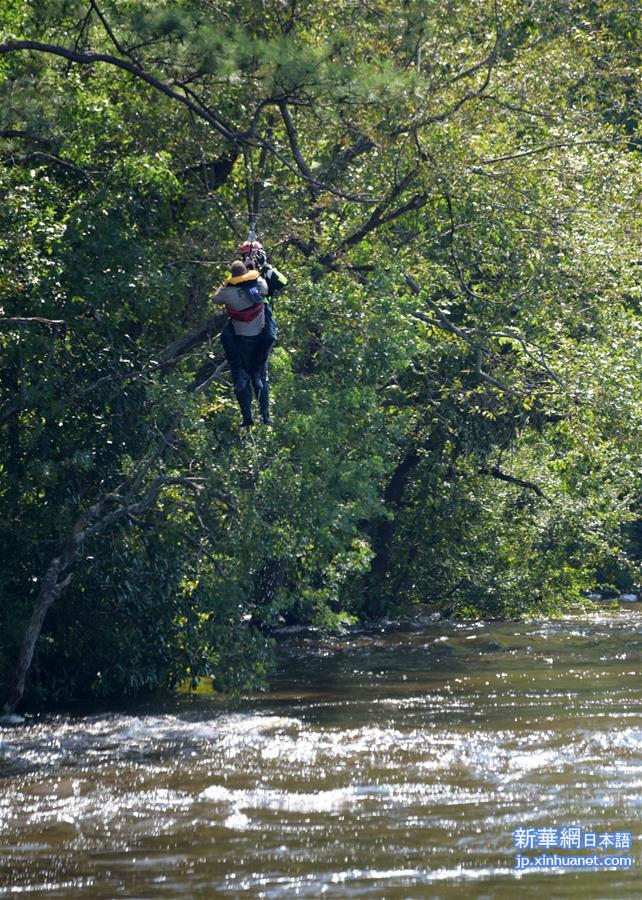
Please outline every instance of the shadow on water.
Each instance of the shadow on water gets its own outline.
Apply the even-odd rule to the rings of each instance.
[[[21,892],[34,897],[205,897],[217,895],[271,897],[538,897],[639,897],[642,797],[642,613],[635,607],[622,612],[542,623],[435,623],[425,628],[320,641],[302,637],[286,643],[272,691],[231,709],[219,698],[183,698],[100,715],[36,717],[20,728],[0,730],[0,896]],[[515,873],[514,829],[577,826],[591,833],[632,834],[632,869]]]

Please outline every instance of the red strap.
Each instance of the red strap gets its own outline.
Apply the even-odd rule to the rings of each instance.
[[[230,317],[235,320],[243,322],[250,322],[259,316],[264,304],[260,303],[242,310],[237,310],[233,309],[229,306],[225,306]]]

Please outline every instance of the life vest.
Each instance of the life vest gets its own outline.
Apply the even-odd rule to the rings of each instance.
[[[252,321],[260,315],[264,305],[264,296],[257,282],[259,275],[255,270],[251,270],[243,275],[229,278],[226,283],[227,285],[236,286],[243,290],[250,302],[250,306],[241,310],[236,310],[228,305],[225,306],[229,316],[234,320],[247,323]]]
[[[284,289],[287,284],[287,278],[276,269],[268,264],[266,264],[261,270],[261,274],[268,286],[268,296],[271,298],[279,292]]]

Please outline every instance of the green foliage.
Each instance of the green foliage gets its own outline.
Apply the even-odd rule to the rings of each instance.
[[[614,1],[458,4],[369,2],[144,2],[88,4],[6,2],[0,41],[29,40],[118,59],[86,65],[47,51],[0,53],[0,316],[64,320],[64,327],[4,322],[0,331],[0,554],[0,684],[3,694],[45,572],[95,503],[108,496],[102,515],[144,498],[159,476],[167,481],[154,501],[82,542],[69,584],[49,610],[29,679],[29,697],[39,702],[140,692],[207,676],[218,689],[239,693],[265,684],[273,664],[272,630],[286,622],[339,630],[359,617],[398,613],[421,601],[459,615],[556,614],[597,586],[639,586],[641,393],[640,298],[639,16]],[[228,375],[215,379],[204,392],[192,390],[223,361],[217,340],[195,342],[173,358],[168,349],[217,313],[207,301],[244,233],[246,191],[261,186],[261,233],[290,286],[275,308],[282,336],[271,362],[276,428],[242,435]]]

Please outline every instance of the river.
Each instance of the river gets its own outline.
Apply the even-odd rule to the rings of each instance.
[[[23,726],[0,729],[0,894],[55,898],[306,897],[427,898],[476,897],[637,898],[642,896],[641,860],[642,828],[642,612],[638,604],[615,612],[536,623],[436,623],[324,641],[290,640],[270,692],[232,707],[217,697],[180,698],[101,713],[31,716]],[[515,830],[581,828],[581,834],[631,834],[632,868],[515,872],[516,855],[572,851],[515,849]]]

